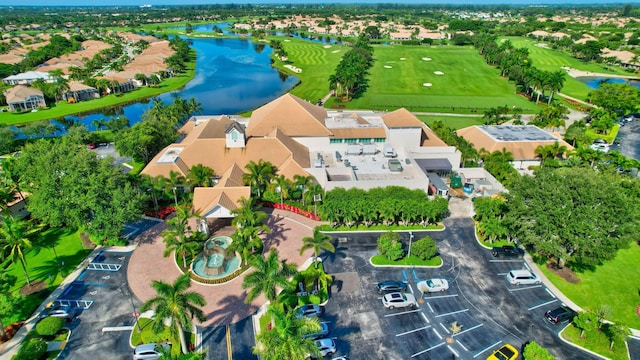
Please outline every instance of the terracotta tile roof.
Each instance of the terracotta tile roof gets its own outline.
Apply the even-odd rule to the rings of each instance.
[[[359,114],[357,113],[353,113],[347,117],[349,118],[356,119],[357,123],[363,125],[369,125],[370,123]]]
[[[193,207],[194,211],[200,211],[202,215],[206,215],[208,211],[212,210],[215,206],[220,205],[228,210],[232,210],[238,208],[238,203],[241,198],[249,199],[250,195],[250,187],[246,186],[238,187],[222,187],[216,186],[214,187],[198,187],[194,189]]]
[[[16,54],[12,54],[10,53],[8,54],[0,54],[0,63],[9,64],[16,64],[20,62],[25,58]]]
[[[31,96],[43,96],[43,92],[35,88],[29,87],[22,85],[17,85],[5,91],[4,94],[6,98],[6,103],[21,102],[26,99]]]
[[[244,172],[243,171],[238,164],[234,163],[221,177],[217,185],[223,187],[235,187],[244,186],[243,179]]]
[[[395,128],[418,127],[422,127],[423,123],[413,114],[404,108],[399,109],[394,111],[383,115],[381,117],[388,128]]]
[[[423,147],[436,146],[448,146],[445,142],[438,137],[426,124],[423,124],[422,126],[421,143],[422,148]]]
[[[527,160],[536,158],[535,151],[538,146],[552,145],[557,140],[561,146],[565,146],[568,150],[572,150],[573,147],[560,138],[556,138],[553,134],[549,134],[551,138],[544,140],[501,140],[495,139],[486,132],[479,126],[471,126],[457,131],[458,135],[464,138],[472,144],[476,150],[484,149],[490,152],[501,151],[505,149],[513,155],[514,160]]]
[[[252,114],[247,130],[247,135],[256,137],[265,136],[277,127],[288,136],[294,137],[298,136],[303,137],[330,136],[331,132],[325,127],[325,120],[327,113],[325,109],[319,106],[312,104],[288,93],[279,98],[255,110]]]
[[[96,90],[94,87],[88,86],[78,81],[71,81],[68,83],[69,89],[68,91],[73,91],[92,90]]]

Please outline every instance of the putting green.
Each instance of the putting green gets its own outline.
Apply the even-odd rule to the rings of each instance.
[[[443,46],[435,47],[419,47],[380,45],[374,47],[374,64],[370,71],[369,86],[364,94],[348,103],[328,102],[329,106],[341,105],[348,108],[363,109],[391,110],[401,107],[405,107],[412,111],[471,112],[475,110],[480,113],[489,108],[500,106],[519,107],[526,112],[538,112],[536,105],[525,98],[516,94],[514,85],[499,76],[498,70],[487,65],[475,49],[468,47]],[[427,82],[430,86],[424,86]]]

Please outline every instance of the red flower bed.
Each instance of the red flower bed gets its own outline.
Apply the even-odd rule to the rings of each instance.
[[[264,202],[263,206],[270,208],[280,209],[296,213],[316,221],[320,221],[320,217],[313,214],[313,213],[288,204],[273,203],[269,202]]]
[[[176,210],[174,206],[167,206],[162,208],[157,211],[153,210],[149,210],[144,212],[145,215],[158,218],[160,219],[164,219]]]

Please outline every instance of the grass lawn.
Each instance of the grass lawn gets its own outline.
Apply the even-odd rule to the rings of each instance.
[[[580,337],[580,330],[571,325],[562,331],[561,336],[566,340],[570,341],[570,342],[588,349],[601,355],[613,360],[628,360],[627,349],[624,343],[620,341],[614,342],[613,350],[609,350],[610,341],[603,332],[596,330],[585,333],[584,337]]]
[[[560,70],[564,65],[575,69],[592,72],[613,74],[630,76],[631,74],[617,67],[609,67],[605,65],[592,62],[587,63],[573,57],[567,53],[557,50],[535,46],[540,42],[535,40],[523,37],[504,37],[510,40],[515,47],[519,48],[526,47],[529,51],[529,55],[535,67],[541,70],[552,71]],[[585,101],[588,94],[591,90],[587,85],[567,75],[565,83],[561,92]]]
[[[610,316],[607,316],[607,320],[623,323],[632,328],[640,329],[640,318],[636,313],[636,307],[640,302],[638,295],[638,284],[640,284],[640,272],[631,269],[637,269],[637,265],[640,261],[640,247],[634,241],[628,249],[620,249],[615,259],[607,262],[603,265],[597,267],[595,271],[591,272],[576,273],[581,283],[572,284],[565,281],[548,270],[544,265],[540,266],[541,270],[552,282],[555,286],[577,304],[583,308],[593,310],[604,306],[610,310]]]
[[[397,261],[393,261],[388,259],[382,255],[376,255],[371,258],[371,262],[375,265],[384,265],[407,266],[433,266],[433,267],[442,265],[442,259],[438,256],[427,260],[423,260],[415,256],[405,257]]]
[[[291,74],[301,79],[301,83],[290,91],[291,93],[303,99],[309,100],[315,103],[329,93],[329,76],[333,74],[337,65],[346,51],[351,48],[343,45],[329,45],[322,43],[306,41],[300,39],[285,37],[271,37],[267,38],[281,41],[282,45],[288,56],[288,61],[294,66],[301,69],[303,72],[297,73],[283,67],[284,63],[279,59],[275,59],[274,65],[286,73]]]
[[[194,77],[195,71],[195,63],[187,63],[188,69],[185,73],[172,78],[164,79],[162,83],[157,87],[141,87],[133,91],[125,93],[120,96],[112,95],[105,96],[97,99],[72,104],[64,101],[60,101],[48,109],[41,109],[36,112],[16,113],[4,112],[0,113],[0,125],[14,125],[27,123],[37,121],[55,119],[70,115],[91,112],[99,109],[116,105],[123,104],[146,98],[153,97],[182,87]]]
[[[457,130],[471,126],[476,125],[482,125],[484,122],[482,117],[473,117],[451,116],[443,116],[421,115],[417,115],[418,118],[429,126],[431,126],[434,122],[439,121],[443,122],[447,128],[448,127]]]
[[[374,45],[374,63],[370,71],[368,88],[364,94],[348,103],[336,103],[334,99],[327,103],[328,107],[339,105],[354,109],[394,110],[400,107],[404,107],[411,111],[429,111],[453,113],[471,113],[474,108],[480,115],[486,109],[499,106],[520,107],[527,113],[538,113],[538,108],[534,103],[515,93],[515,87],[505,79],[500,77],[497,69],[487,65],[475,49],[468,47],[442,46],[438,47],[387,45]],[[430,87],[422,85],[429,82]],[[423,58],[432,59],[426,62]],[[435,75],[439,71],[443,75]]]
[[[38,252],[36,248],[26,251],[26,260],[29,277],[32,282],[40,280],[46,282],[49,287],[39,293],[25,297],[16,305],[15,310],[11,315],[2,319],[5,325],[27,319],[33,312],[62,281],[71,272],[84,260],[91,250],[84,249],[78,232],[71,231],[67,229],[50,229],[42,233],[43,243],[54,244],[59,263],[56,263],[56,259],[52,248],[41,248]],[[16,276],[17,280],[11,291],[16,293],[26,282],[22,266],[17,262],[8,266],[7,273]]]
[[[163,331],[158,334],[155,334],[152,329],[153,319],[145,318],[140,318],[131,333],[131,345],[136,346],[141,344],[170,342],[172,344],[171,349],[172,355],[178,355],[180,352],[180,344],[179,339],[172,340],[170,333],[170,328],[167,326],[164,327]],[[195,344],[195,334],[185,331],[185,336],[187,344]]]

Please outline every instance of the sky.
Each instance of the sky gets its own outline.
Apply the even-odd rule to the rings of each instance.
[[[547,4],[640,4],[640,0],[630,0],[626,1],[622,0],[403,0],[399,1],[387,0],[327,0],[323,1],[303,0],[110,0],[106,1],[102,0],[0,0],[0,7],[5,6],[136,6],[147,4],[156,6],[171,5],[212,4],[230,3],[241,4],[277,4],[332,3],[345,3],[349,4],[360,3],[392,3],[415,4],[442,4],[465,5],[498,4],[515,4],[522,5]]]

